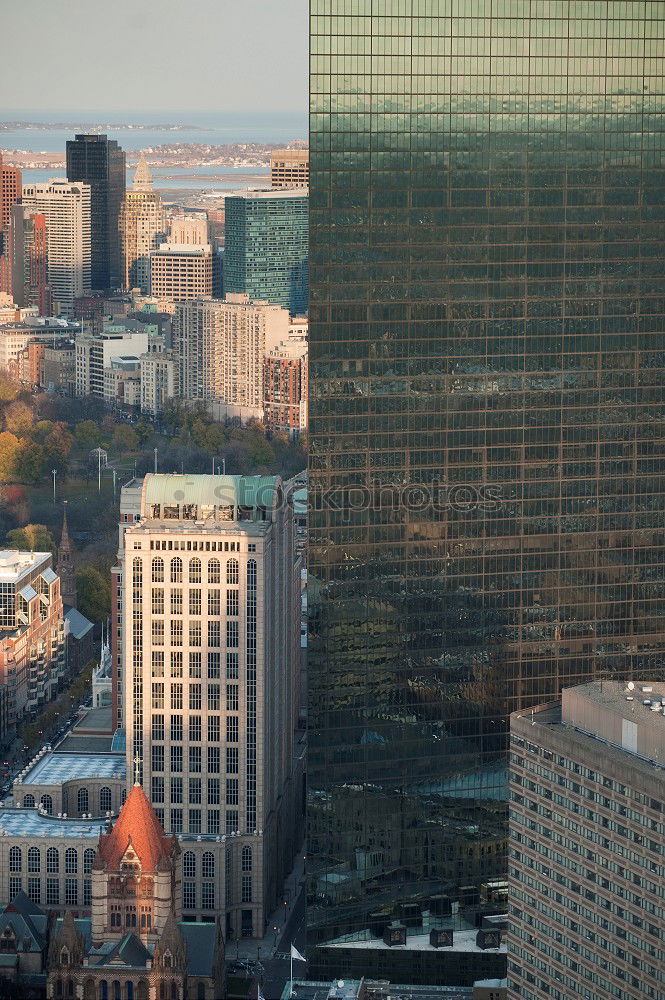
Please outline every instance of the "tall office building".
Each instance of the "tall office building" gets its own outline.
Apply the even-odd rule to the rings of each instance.
[[[13,205],[19,203],[21,199],[22,177],[20,169],[4,163],[2,154],[0,150],[0,229],[4,230],[11,222],[11,209]]]
[[[509,853],[510,895],[508,980],[510,1000],[567,1000],[575,995],[599,1000],[628,997],[660,999],[665,995],[665,947],[662,934],[662,915],[665,904],[665,767],[665,685],[598,681],[564,690],[562,700],[511,716],[510,794],[511,800]]]
[[[66,142],[67,178],[70,182],[82,182],[91,186],[91,287],[98,290],[116,289],[122,285],[122,249],[119,228],[120,209],[125,195],[126,181],[125,153],[115,140],[109,140],[105,134],[77,134],[74,139]]]
[[[227,295],[226,300],[202,299],[177,304],[173,325],[174,352],[178,360],[180,394],[183,399],[200,399],[224,402],[243,408],[255,408],[259,417],[262,404],[262,369],[264,357],[288,336],[290,317],[286,309],[264,302],[250,302],[246,295]]]
[[[150,254],[161,245],[166,235],[167,227],[166,213],[159,193],[154,190],[152,174],[142,151],[137,167],[132,188],[126,192],[120,215],[120,228],[123,253],[123,285],[124,289],[139,288],[143,294],[150,294]]]
[[[665,16],[662,4],[496,1],[454,5],[445,0],[370,0],[312,0],[311,13],[310,576],[309,698],[310,960],[313,974],[364,971],[375,911],[398,915],[398,899],[430,914],[438,893],[460,903],[474,896],[464,888],[505,872],[505,758],[508,711],[554,696],[563,684],[604,671],[626,671],[634,662],[647,679],[663,663],[663,590],[651,567],[663,553],[663,425],[665,336],[664,147]],[[405,951],[412,972],[424,978],[427,947]],[[477,863],[467,871],[462,840]]]
[[[48,266],[48,278],[55,306],[65,315],[73,316],[74,300],[91,290],[91,249],[90,186],[86,184],[70,183],[61,179],[55,179],[45,183],[26,184],[23,189],[23,205],[31,212],[43,215],[46,221]]]
[[[253,300],[264,300],[283,306],[293,314],[306,312],[308,305],[308,256],[309,238],[307,189],[253,190],[235,193],[225,199],[225,245],[223,265],[223,285],[225,293],[245,293]]]
[[[300,704],[299,683],[300,558],[295,555],[293,513],[278,478],[187,475],[151,475],[132,481],[122,490],[117,604],[122,608],[114,627],[120,637],[121,693],[116,673],[114,701],[122,696],[129,762],[139,761],[142,784],[167,832],[200,834],[225,872],[226,890],[217,907],[226,910],[226,936],[262,936],[299,843],[302,760],[295,741]],[[196,910],[196,870],[184,870],[183,910]]]
[[[20,169],[3,163],[2,153],[0,151],[0,292],[12,293],[12,256],[13,252],[12,225],[12,210],[14,206],[20,203],[22,190],[22,175]]]

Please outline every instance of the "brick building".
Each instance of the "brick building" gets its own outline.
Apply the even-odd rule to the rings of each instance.
[[[288,341],[281,343],[266,355],[263,361],[263,398],[264,420],[266,426],[282,431],[294,436],[305,430],[307,426],[308,372],[307,344],[303,341]]]
[[[65,628],[59,576],[52,570],[52,553],[3,550],[0,554],[0,683],[8,688],[8,725],[12,732],[24,716],[38,711],[43,705],[54,697],[66,673]]]

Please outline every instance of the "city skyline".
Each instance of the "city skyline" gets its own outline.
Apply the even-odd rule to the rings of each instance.
[[[0,754],[0,937],[12,996],[128,1000],[315,999],[552,1000],[662,997],[665,826],[665,0],[285,0],[281,3],[26,0],[3,13],[0,126]],[[30,935],[14,934],[30,913]]]

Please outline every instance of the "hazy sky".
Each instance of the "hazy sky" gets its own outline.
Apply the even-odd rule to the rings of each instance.
[[[73,110],[172,110],[305,111],[307,104],[307,0],[15,0],[1,0],[3,45],[0,63],[0,107],[14,109]]]

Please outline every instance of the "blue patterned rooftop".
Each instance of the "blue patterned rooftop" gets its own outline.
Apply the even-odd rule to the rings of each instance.
[[[42,756],[22,780],[22,786],[37,785],[59,785],[72,779],[103,778],[126,780],[126,759],[123,753],[95,753],[88,754],[73,752],[51,752]]]
[[[36,808],[0,808],[0,835],[17,838],[29,836],[33,837],[54,838],[70,837],[75,838],[89,839],[95,843],[99,840],[100,820],[64,819],[40,814]]]

